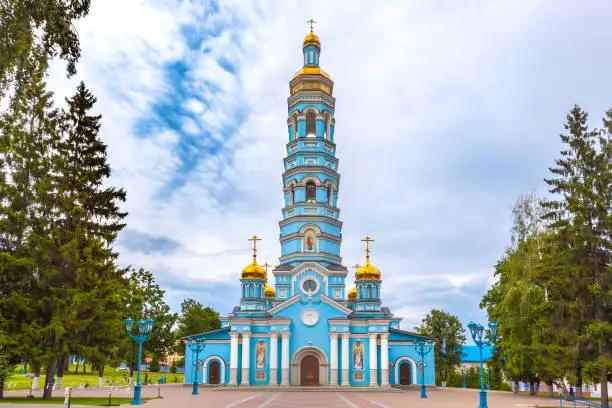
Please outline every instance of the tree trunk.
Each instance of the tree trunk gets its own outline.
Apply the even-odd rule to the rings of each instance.
[[[86,361],[83,361],[83,374],[86,374]]]
[[[75,375],[79,374],[78,373],[79,366],[80,360],[79,356],[78,358],[77,356],[76,360]]]
[[[513,391],[514,394],[518,394],[519,390],[519,382],[518,380],[514,380],[514,384]]]
[[[66,358],[60,358],[57,363],[57,370],[56,381],[53,389],[62,390],[63,384],[63,375],[65,366],[65,362]]]
[[[45,371],[46,376],[45,379],[45,385],[43,393],[43,399],[46,400],[51,400],[52,396],[53,378],[53,371],[55,363],[54,359],[48,363],[48,364]]]
[[[551,381],[549,382],[547,382],[548,390],[548,396],[550,397],[554,397],[554,395],[553,382]]]
[[[23,369],[24,373],[27,373],[27,369],[28,363],[27,361],[24,361],[24,367]]]
[[[580,366],[578,371],[577,369],[577,379],[575,389],[575,397],[579,399],[582,399],[583,395],[582,390],[583,382],[581,368]]]
[[[105,365],[102,363],[100,363],[98,370],[98,376],[99,374],[98,381],[98,387],[101,388],[104,386],[104,382],[103,380]]]
[[[32,383],[32,389],[34,390],[38,390],[40,386],[40,382],[41,364],[39,363],[33,363],[33,367],[34,377]]]
[[[606,368],[602,368],[601,387],[601,404],[604,406],[608,406],[609,401],[608,394],[608,377]]]
[[[0,377],[0,400],[3,400],[4,398],[4,394],[3,396],[5,381],[3,377]]]

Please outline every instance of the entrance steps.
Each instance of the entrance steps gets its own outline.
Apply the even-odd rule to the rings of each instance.
[[[383,387],[379,386],[371,387],[367,386],[363,387],[355,386],[328,386],[330,385],[320,386],[237,386],[224,385],[213,388],[213,391],[248,391],[271,392],[308,392],[312,391],[321,392],[377,392],[398,393],[405,392],[402,390],[391,386]]]

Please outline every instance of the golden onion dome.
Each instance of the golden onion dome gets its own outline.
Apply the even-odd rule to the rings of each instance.
[[[303,47],[305,47],[308,45],[315,45],[319,47],[319,49],[321,45],[319,37],[311,31],[310,31],[304,39],[303,43]]]
[[[319,67],[317,66],[306,66],[302,68],[302,69],[295,73],[292,79],[294,79],[301,75],[320,75],[326,78],[331,80],[331,79],[328,73],[327,73]]]
[[[275,291],[272,287],[269,286],[267,282],[266,282],[265,286],[264,293],[266,299],[275,299],[276,296]]]
[[[360,281],[363,280],[380,280],[380,271],[375,266],[371,265],[368,257],[366,260],[365,265],[358,269],[356,273],[356,280]]]
[[[347,297],[349,301],[353,301],[356,300],[357,296],[357,288],[355,287],[353,287],[348,293]]]
[[[241,278],[244,279],[262,280],[266,280],[266,273],[264,269],[257,264],[255,256],[252,262],[252,263],[243,268]]]

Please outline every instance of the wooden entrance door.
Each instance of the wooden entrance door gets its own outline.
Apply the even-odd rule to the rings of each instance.
[[[411,368],[409,363],[405,362],[404,362],[400,364],[400,379],[399,383],[402,385],[410,385],[411,383]]]
[[[220,378],[220,365],[218,361],[211,361],[208,367],[209,377],[209,384],[219,384]]]
[[[301,385],[306,386],[312,386],[319,385],[319,362],[317,358],[313,356],[305,356],[301,362],[300,369],[300,373]]]

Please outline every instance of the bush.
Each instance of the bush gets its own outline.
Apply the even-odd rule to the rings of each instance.
[[[159,363],[158,359],[154,357],[151,362],[149,366],[149,371],[154,372],[159,372],[161,368]]]

